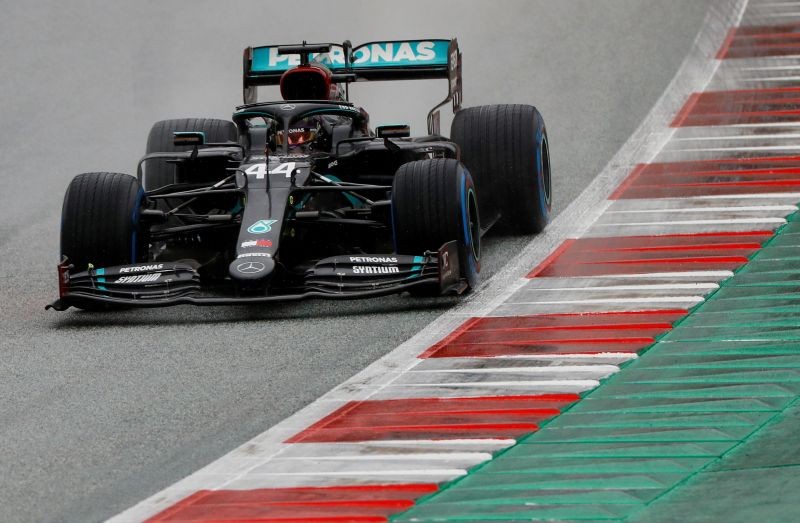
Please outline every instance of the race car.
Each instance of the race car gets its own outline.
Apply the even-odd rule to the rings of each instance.
[[[531,105],[498,105],[462,108],[462,57],[455,39],[371,42],[354,47],[350,42],[249,47],[244,50],[243,91],[245,104],[236,108],[231,120],[205,119],[163,120],[153,126],[135,176],[115,173],[86,173],[76,176],[67,187],[62,212],[58,299],[47,307],[62,311],[72,306],[93,310],[185,304],[206,305],[255,303],[312,298],[346,299],[409,292],[414,295],[458,294],[476,288],[480,269],[481,237],[496,224],[512,234],[538,233],[547,225],[551,206],[550,161],[546,129],[541,114]],[[371,127],[368,113],[348,100],[351,82],[447,78],[447,97],[428,113],[426,136],[412,137],[406,123]],[[451,103],[454,114],[449,139],[439,133],[440,107]],[[281,101],[258,102],[258,87],[280,85]]]

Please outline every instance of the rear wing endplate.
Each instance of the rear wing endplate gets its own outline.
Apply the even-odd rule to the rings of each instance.
[[[335,82],[348,83],[358,81],[391,80],[448,79],[448,93],[446,98],[428,113],[429,134],[439,134],[439,108],[451,101],[454,113],[460,109],[462,100],[462,60],[456,39],[431,39],[426,40],[406,40],[370,42],[353,47],[348,40],[341,44],[304,44],[299,45],[247,47],[244,51],[243,76],[243,88],[244,102],[248,104],[257,102],[257,85],[278,85],[284,72],[302,63],[320,63],[331,70]]]

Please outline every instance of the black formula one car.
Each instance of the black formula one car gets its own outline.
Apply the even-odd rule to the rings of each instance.
[[[497,105],[462,109],[461,55],[456,40],[433,40],[351,43],[247,47],[244,53],[244,102],[232,115],[232,121],[211,119],[164,120],[153,125],[136,177],[108,172],[79,174],[69,185],[63,202],[58,300],[48,306],[61,311],[72,306],[94,310],[125,306],[240,304],[309,298],[356,298],[404,292],[431,295],[461,293],[478,285],[481,236],[498,221],[511,233],[537,233],[548,223],[551,198],[550,163],[545,125],[536,107],[525,105]],[[360,81],[426,79],[449,79],[447,97],[428,113],[428,135],[411,138],[408,124],[370,128],[368,113],[349,102],[349,83]],[[439,108],[451,102],[455,114],[449,140],[439,134]],[[263,85],[279,85],[284,100],[258,103],[257,88]]]

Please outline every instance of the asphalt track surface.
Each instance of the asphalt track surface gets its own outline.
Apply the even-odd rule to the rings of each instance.
[[[512,102],[537,104],[548,123],[554,169],[554,213],[566,207],[604,166],[642,120],[679,67],[701,25],[707,5],[695,0],[583,0],[496,2],[305,2],[283,11],[276,2],[160,2],[1,2],[0,31],[0,406],[0,521],[96,521],[105,519],[187,475],[294,412],[399,344],[455,303],[454,299],[425,300],[397,297],[346,303],[318,302],[253,308],[175,308],[102,314],[45,312],[42,306],[54,298],[60,207],[65,187],[75,173],[99,170],[133,172],[152,122],[164,118],[193,116],[226,117],[240,100],[241,49],[249,44],[432,37],[458,37],[464,56],[465,105]],[[417,84],[356,86],[352,98],[371,112],[373,124],[408,120],[421,133],[427,109],[444,96],[445,85],[421,81]],[[484,243],[483,278],[494,274],[529,238],[490,238]]]

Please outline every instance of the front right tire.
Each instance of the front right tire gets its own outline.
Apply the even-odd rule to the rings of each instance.
[[[467,280],[469,288],[475,288],[478,283],[478,274],[480,270],[480,236],[481,232],[478,205],[477,192],[469,172],[455,159],[432,159],[416,161],[404,164],[397,171],[393,182],[392,201],[392,213],[395,247],[397,254],[421,255],[426,251],[436,251],[445,243],[456,240],[459,248],[460,274]]]
[[[462,109],[456,113],[451,128],[451,139],[461,148],[461,160],[470,172],[481,195],[481,215],[490,223],[499,217],[501,225],[513,234],[528,234],[541,232],[549,222],[552,199],[549,146],[546,128],[542,116],[536,108],[530,105],[489,105]]]

